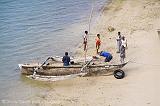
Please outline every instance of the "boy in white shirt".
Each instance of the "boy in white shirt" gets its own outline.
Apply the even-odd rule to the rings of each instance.
[[[124,36],[123,36],[121,40],[121,45],[125,47],[126,50],[127,48],[127,41]]]

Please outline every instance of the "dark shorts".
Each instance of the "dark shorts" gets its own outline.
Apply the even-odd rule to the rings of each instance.
[[[113,57],[111,56],[105,58],[105,62],[110,62],[111,61]]]
[[[82,43],[86,45],[87,43],[87,41],[85,41]]]

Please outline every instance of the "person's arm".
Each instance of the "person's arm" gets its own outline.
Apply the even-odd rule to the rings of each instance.
[[[70,56],[69,58],[69,63],[70,61]]]
[[[127,40],[127,38],[125,42],[126,45],[126,49],[128,49]]]
[[[64,56],[62,59],[62,62],[64,62]]]
[[[83,43],[85,43],[85,34],[83,37]]]
[[[100,56],[104,56],[104,52],[102,52],[101,51]]]

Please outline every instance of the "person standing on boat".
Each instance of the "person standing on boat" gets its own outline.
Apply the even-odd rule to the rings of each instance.
[[[101,34],[97,34],[96,43],[96,50],[98,55],[98,51],[99,49],[101,44],[100,35]]]
[[[85,35],[83,37],[84,51],[88,50],[87,49],[87,41],[88,31],[85,31]]]
[[[65,57],[64,55],[62,59],[63,63],[64,66],[69,66],[70,64],[70,57],[68,56],[68,52],[65,52]]]
[[[121,34],[122,33],[118,32],[118,35],[116,39],[117,41],[117,53],[120,53],[121,45],[122,44],[121,39],[122,39]]]
[[[110,53],[105,51],[102,51],[98,54],[101,56],[105,57],[105,62],[110,62],[111,61],[113,57]]]

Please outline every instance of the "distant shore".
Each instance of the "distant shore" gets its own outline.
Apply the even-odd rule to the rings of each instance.
[[[116,35],[119,30],[122,34],[122,35],[126,37],[128,42],[127,56],[126,60],[130,60],[130,63],[123,69],[127,75],[124,79],[120,80],[115,79],[113,76],[105,76],[87,77],[83,77],[62,81],[55,82],[51,83],[50,91],[41,99],[47,106],[52,106],[47,102],[49,101],[53,102],[55,106],[159,106],[160,104],[159,100],[160,96],[160,86],[159,82],[160,78],[159,76],[160,72],[159,70],[160,66],[160,44],[157,33],[157,29],[160,29],[160,0],[112,0],[105,8],[96,26],[93,28],[92,33],[100,33],[101,37],[102,43],[100,50],[105,50],[110,52],[114,55],[113,63],[119,63],[119,54],[116,53]],[[96,55],[95,44],[95,37],[89,37],[89,44],[87,55],[90,56]],[[83,46],[77,47],[76,56],[83,56]],[[115,30],[111,32],[108,29],[111,25]]]

